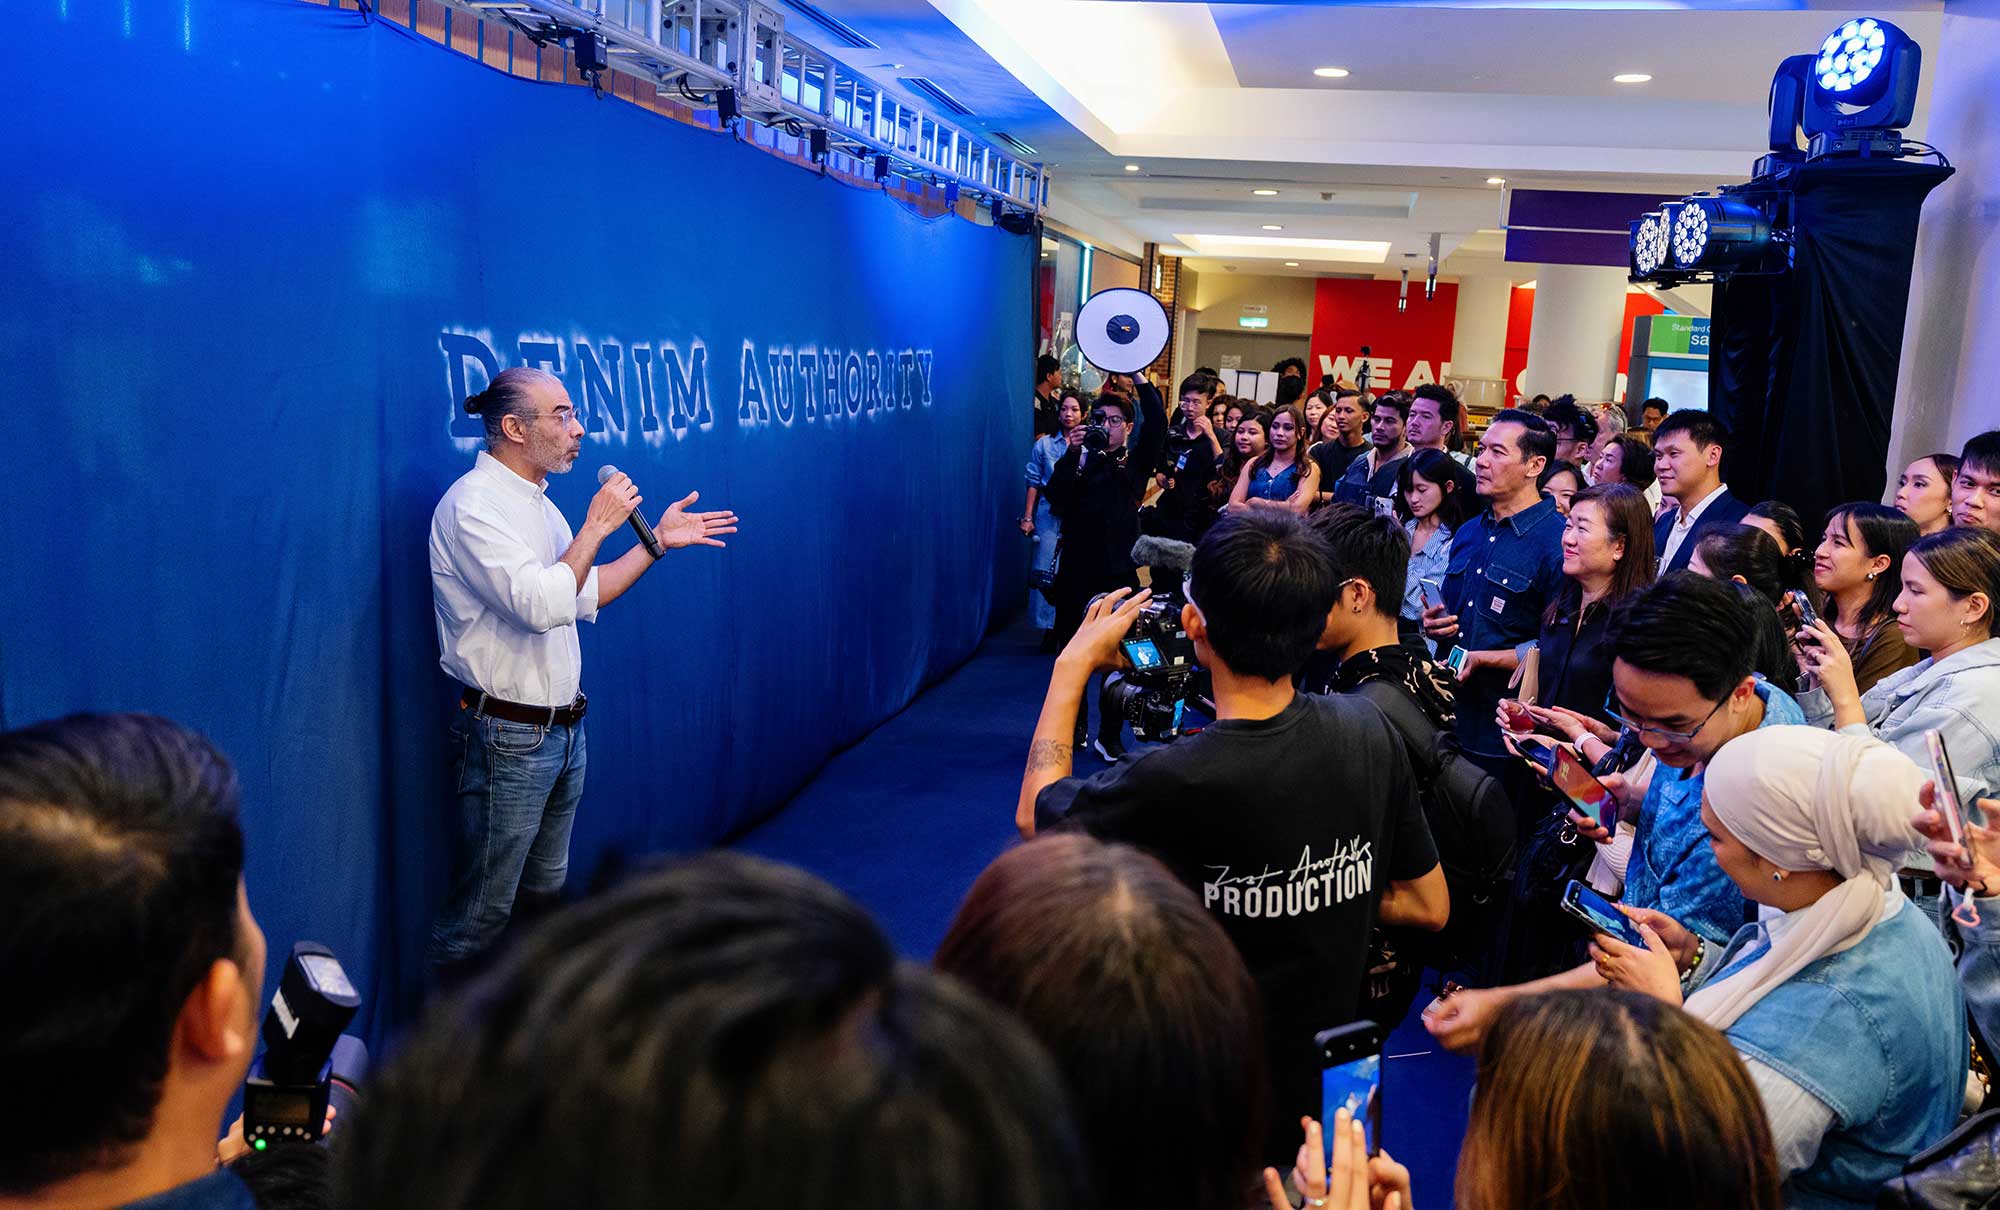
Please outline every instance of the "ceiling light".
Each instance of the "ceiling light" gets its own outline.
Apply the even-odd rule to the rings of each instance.
[[[1266,231],[1279,231],[1283,230],[1282,225],[1272,224],[1262,224],[1262,229]]]
[[[1284,267],[1300,267],[1300,262],[1292,261],[1284,261]]]
[[[1129,172],[1137,172],[1141,171],[1141,165],[1135,164],[1126,164],[1124,167],[1124,171]]]
[[[1620,84],[1643,84],[1651,81],[1653,77],[1649,74],[1643,73],[1621,73],[1613,77],[1613,82]]]
[[[1349,70],[1341,67],[1328,66],[1314,69],[1314,75],[1323,78],[1335,79],[1348,77],[1350,74]]]
[[[1494,176],[1486,179],[1486,184],[1493,186],[1502,186],[1506,183],[1505,178]]]
[[[1252,189],[1253,196],[1277,196],[1279,191],[1275,189],[1265,188]]]

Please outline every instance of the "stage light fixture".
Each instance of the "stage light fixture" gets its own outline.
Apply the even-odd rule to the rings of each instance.
[[[1652,211],[1630,224],[1631,234],[1629,256],[1630,276],[1640,279],[1651,277],[1666,265],[1670,235],[1667,217],[1659,211]]]
[[[1901,156],[1902,138],[1895,132],[1908,125],[1913,117],[1921,70],[1921,49],[1899,27],[1876,18],[1866,17],[1847,20],[1823,40],[1809,67],[1809,81],[1800,118],[1809,142],[1808,161],[1833,156]],[[1778,70],[1781,80],[1793,68],[1789,60]],[[1774,80],[1774,103],[1781,84]],[[1774,106],[1773,139],[1778,119]]]
[[[1673,270],[1684,273],[1711,271],[1742,265],[1761,256],[1772,243],[1772,222],[1762,206],[1741,196],[1724,195],[1691,197],[1673,207],[1670,236],[1670,257]]]

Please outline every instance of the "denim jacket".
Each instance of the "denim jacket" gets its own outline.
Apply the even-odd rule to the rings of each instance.
[[[1814,961],[1760,999],[1724,1032],[1738,1052],[1794,1083],[1832,1111],[1833,1120],[1811,1163],[1790,1175],[1784,1191],[1787,1206],[1799,1210],[1827,1207],[1873,1207],[1878,1187],[1901,1172],[1904,1162],[1951,1131],[1962,1103],[1967,1067],[1963,1005],[1945,946],[1931,922],[1911,904],[1903,903],[1853,947]],[[1722,954],[1707,984],[1731,977],[1769,947],[1766,925],[1745,925]]]
[[[2000,639],[1991,639],[1941,660],[1927,659],[1884,678],[1860,698],[1867,726],[1853,725],[1845,730],[1871,735],[1893,745],[1924,768],[1930,767],[1925,732],[1934,729],[1941,731],[1965,800],[2000,795]],[[1834,712],[1823,689],[1802,694],[1800,704],[1814,725],[1830,726]]]
[[[1627,868],[1623,903],[1671,915],[1700,937],[1719,944],[1730,939],[1744,923],[1748,910],[1746,900],[1717,863],[1700,813],[1705,771],[1684,771],[1661,766],[1655,769],[1642,807]],[[1760,678],[1754,687],[1765,707],[1761,727],[1803,724],[1799,707],[1789,696]]]

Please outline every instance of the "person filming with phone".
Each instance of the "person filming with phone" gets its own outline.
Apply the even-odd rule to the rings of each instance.
[[[1742,737],[1718,752],[1707,768],[1700,814],[1716,861],[1760,916],[1723,945],[1702,939],[1665,913],[1626,907],[1646,942],[1642,948],[1600,933],[1590,949],[1596,973],[1615,987],[1648,993],[1723,1031],[1746,1063],[1763,1099],[1791,1207],[1874,1207],[1878,1188],[1954,1127],[1966,1092],[1965,1007],[1943,938],[1896,884],[1897,863],[1917,839],[1909,819],[1927,774],[1897,749],[1869,737],[1780,726]]]

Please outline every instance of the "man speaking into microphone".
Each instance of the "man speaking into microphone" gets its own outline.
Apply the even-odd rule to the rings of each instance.
[[[428,962],[434,973],[448,974],[488,948],[505,928],[518,901],[527,909],[552,903],[565,883],[572,823],[584,782],[586,752],[578,625],[621,596],[670,548],[725,545],[721,537],[738,531],[732,511],[690,512],[698,492],[670,505],[653,528],[637,510],[642,498],[629,477],[608,467],[577,534],[546,495],[547,476],[569,472],[580,452],[584,429],[561,381],[544,370],[518,367],[504,370],[463,406],[484,423],[487,448],[445,494],[432,516],[429,549],[442,668],[464,687],[449,733],[457,842],[450,892],[429,939]],[[614,561],[597,563],[601,544],[629,521],[642,541]]]

